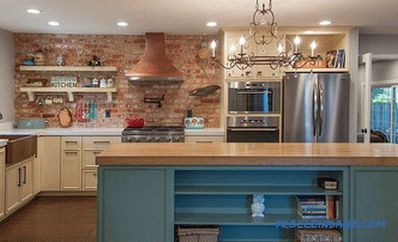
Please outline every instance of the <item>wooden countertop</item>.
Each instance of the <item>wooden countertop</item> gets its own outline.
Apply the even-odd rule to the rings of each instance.
[[[336,165],[359,166],[398,166],[398,145],[388,144],[369,144],[319,143],[317,144],[305,143],[213,143],[209,144],[185,143],[125,143],[113,145],[96,157],[96,161],[98,165],[123,165],[146,166],[196,166],[205,165],[218,166],[229,165],[233,166],[258,165],[295,165],[332,166]]]

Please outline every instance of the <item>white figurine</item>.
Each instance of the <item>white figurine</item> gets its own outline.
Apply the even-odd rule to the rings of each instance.
[[[263,211],[264,213],[265,207],[264,202],[265,200],[263,195],[254,194],[253,197],[253,201],[251,205],[252,217],[264,217]]]

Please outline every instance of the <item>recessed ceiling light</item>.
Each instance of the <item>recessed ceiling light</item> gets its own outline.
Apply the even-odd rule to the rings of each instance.
[[[217,26],[217,23],[213,21],[211,21],[206,24],[208,27],[213,27]]]
[[[51,26],[58,26],[61,24],[59,22],[55,21],[50,21],[47,23]]]
[[[129,26],[128,25],[128,23],[126,22],[120,21],[122,22],[118,22],[117,25],[123,27]]]
[[[42,11],[38,9],[30,8],[26,10],[28,13],[33,14],[40,14]]]
[[[331,21],[327,20],[324,20],[320,22],[319,25],[324,26],[326,26],[331,24]]]

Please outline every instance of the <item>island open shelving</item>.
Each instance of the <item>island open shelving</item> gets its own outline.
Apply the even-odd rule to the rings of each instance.
[[[343,168],[320,168],[316,171],[312,168],[267,168],[245,169],[238,171],[232,168],[220,168],[213,169],[193,170],[174,170],[174,177],[175,184],[174,191],[174,199],[175,209],[174,222],[175,226],[219,226],[221,231],[220,241],[294,241],[294,229],[284,229],[276,227],[280,221],[306,221],[297,215],[296,196],[333,196],[343,201],[348,189],[342,185],[347,170]],[[250,209],[251,199],[254,194],[260,194],[265,196],[265,218],[252,218]],[[317,178],[323,176],[333,177],[339,181],[340,186],[338,190],[326,190],[318,187],[316,183]],[[340,208],[339,212],[344,217],[348,216]]]

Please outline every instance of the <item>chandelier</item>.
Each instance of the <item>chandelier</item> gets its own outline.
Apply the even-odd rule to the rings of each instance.
[[[264,4],[260,7],[258,0],[256,0],[255,12],[253,14],[252,21],[249,25],[249,33],[248,37],[241,36],[238,43],[238,48],[234,45],[232,45],[230,50],[231,54],[227,55],[226,64],[216,59],[215,52],[217,44],[215,40],[212,41],[210,45],[212,52],[211,59],[220,65],[225,69],[237,68],[240,70],[244,70],[250,67],[259,65],[268,66],[272,69],[275,70],[282,67],[301,68],[308,64],[314,65],[316,59],[314,55],[314,51],[318,45],[314,40],[311,44],[311,56],[305,57],[300,50],[301,39],[298,35],[292,41],[278,34],[278,25],[276,22],[275,14],[272,10],[272,0],[269,0],[268,6]],[[257,45],[262,46],[266,46],[275,42],[279,55],[257,55],[248,51],[250,46],[249,41]]]

